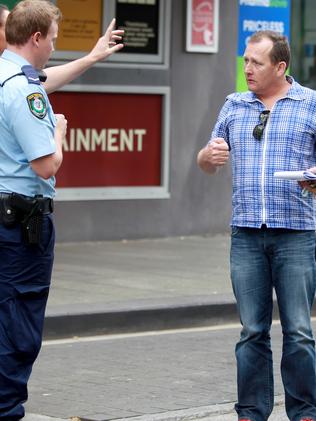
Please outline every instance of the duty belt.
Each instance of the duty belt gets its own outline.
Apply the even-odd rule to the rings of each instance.
[[[19,208],[23,207],[23,202],[25,202],[26,207],[31,206],[36,204],[36,208],[33,213],[36,214],[47,215],[52,213],[54,209],[54,204],[53,199],[45,197],[39,196],[33,196],[35,197],[21,195],[16,193],[0,193],[0,202],[6,202],[7,206],[6,213],[9,214],[16,208],[21,209]],[[1,221],[1,213],[0,211],[0,223]]]
[[[31,245],[35,245],[39,244],[41,240],[43,221],[43,216],[53,212],[53,200],[50,198],[46,198],[39,196],[30,197],[15,193],[0,193],[0,224],[1,224],[8,228],[14,228],[18,223],[21,227],[22,233],[22,238],[25,243]]]

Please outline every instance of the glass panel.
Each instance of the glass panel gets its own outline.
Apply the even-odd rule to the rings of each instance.
[[[170,0],[51,0],[62,10],[63,20],[60,25],[59,34],[56,49],[52,56],[52,60],[71,60],[81,57],[94,46],[98,39],[104,32],[114,17],[116,17],[116,27],[124,27],[126,32],[124,38],[125,48],[117,53],[109,57],[103,65],[120,63],[121,67],[130,65],[164,65],[168,64],[170,25],[170,14],[171,4]]]
[[[141,1],[137,0],[116,0],[116,12],[117,26],[125,30],[124,42],[125,46],[121,53],[152,54],[158,54],[158,34],[159,12],[159,0],[145,0]]]
[[[292,15],[291,38],[292,61],[291,72],[296,79],[303,85],[316,89],[316,17],[316,4],[315,0],[292,0]]]

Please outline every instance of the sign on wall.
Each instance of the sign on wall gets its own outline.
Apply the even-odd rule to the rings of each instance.
[[[158,41],[159,19],[159,0],[116,0],[116,20],[117,26],[125,31],[124,36],[124,42],[125,46],[121,53],[126,54],[130,53],[135,54],[158,54]]]
[[[56,3],[58,7],[62,10],[63,18],[59,26],[59,30],[56,48],[61,51],[90,51],[93,47],[101,35],[102,29],[102,0],[57,0]]]
[[[218,51],[218,36],[219,2],[218,0],[187,0],[187,17],[186,40],[186,51],[192,52],[213,53]]]
[[[141,197],[146,197],[146,188],[150,198],[155,196],[156,192],[160,198],[163,189],[168,194],[166,167],[167,152],[166,125],[166,102],[165,93],[157,92],[136,93],[122,92],[100,92],[100,86],[93,92],[89,86],[90,92],[67,91],[57,92],[49,96],[55,113],[64,113],[68,121],[67,135],[63,142],[64,159],[56,178],[57,198],[64,200],[76,200],[112,198],[113,194],[117,198],[137,198],[141,188]]]
[[[51,60],[63,60],[67,61],[82,57],[86,52],[91,50],[101,35],[105,32],[113,18],[116,18],[116,27],[124,28],[125,32],[124,40],[125,48],[98,64],[98,67],[108,66],[111,62],[121,66],[133,67],[140,65],[144,67],[154,66],[165,67],[169,66],[169,46],[171,11],[171,0],[50,0],[55,2],[61,10],[63,17],[60,27],[56,51],[53,52]]]
[[[290,0],[239,0],[238,44],[237,63],[237,91],[242,92],[248,89],[244,75],[243,66],[244,66],[243,57],[244,51],[246,47],[248,39],[253,33],[262,30],[272,30],[290,37],[290,14],[291,4]]]

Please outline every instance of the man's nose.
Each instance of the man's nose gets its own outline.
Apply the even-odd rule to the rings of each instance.
[[[245,73],[251,73],[252,71],[252,67],[251,63],[245,63],[244,65],[244,69]]]

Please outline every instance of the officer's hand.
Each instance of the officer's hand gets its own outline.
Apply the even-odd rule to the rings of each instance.
[[[123,43],[116,43],[121,41],[124,34],[124,30],[115,30],[115,19],[113,19],[106,31],[104,35],[99,39],[94,47],[91,51],[88,56],[95,62],[100,61],[105,59],[112,54],[118,51],[124,47]]]
[[[62,114],[55,114],[56,120],[56,132],[57,130],[62,140],[66,135],[67,129],[67,121],[64,115]]]
[[[306,190],[316,195],[316,182],[312,180],[308,181],[300,181],[298,182],[302,189]],[[309,169],[307,170],[309,171],[316,174],[316,167],[313,167]]]
[[[219,166],[223,166],[227,161],[229,157],[229,148],[227,142],[222,138],[216,138],[211,140],[213,141],[205,147],[205,157],[209,163],[210,165],[218,167]]]

